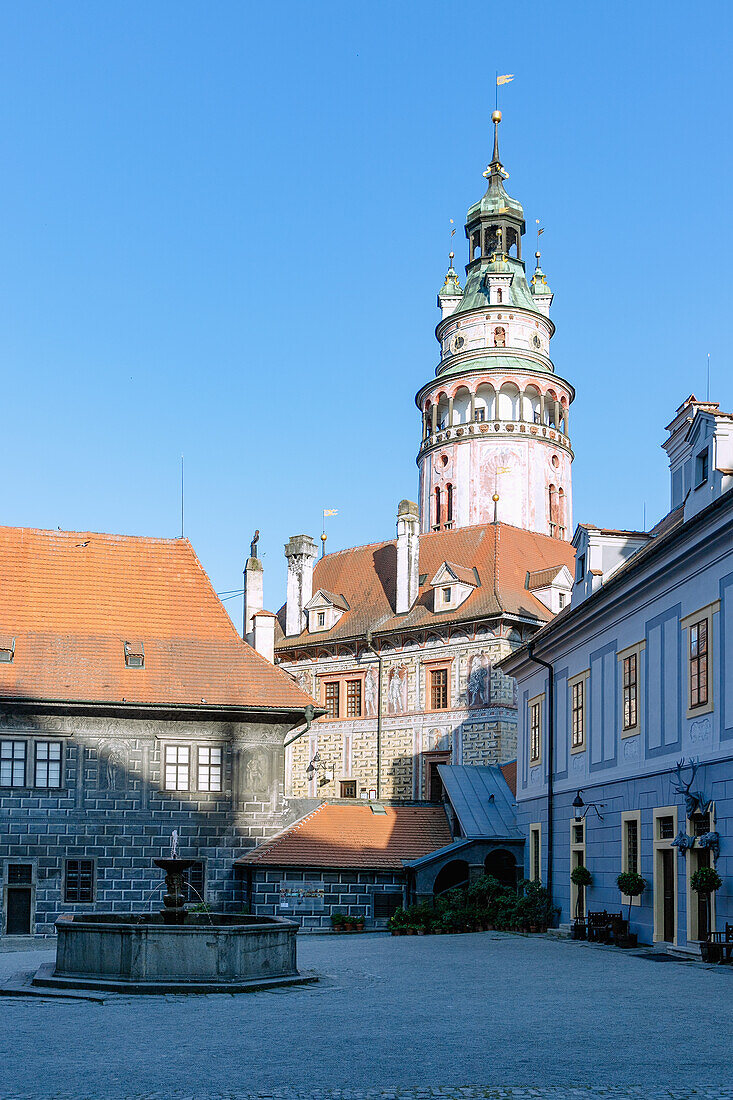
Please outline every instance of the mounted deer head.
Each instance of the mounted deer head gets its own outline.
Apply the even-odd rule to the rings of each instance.
[[[687,765],[684,757],[676,764],[675,773],[677,782],[673,784],[673,790],[684,797],[686,814],[688,818],[697,813],[707,813],[712,803],[705,800],[704,794],[700,791],[692,792],[691,788],[700,766],[699,760],[693,757]],[[690,768],[689,782],[685,781],[682,773],[685,768]]]

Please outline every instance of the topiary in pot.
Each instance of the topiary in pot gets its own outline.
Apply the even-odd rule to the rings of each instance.
[[[584,889],[592,884],[593,880],[592,875],[585,865],[580,865],[572,869],[570,877],[572,883],[578,887],[576,903],[576,920],[580,920],[580,907]]]
[[[711,911],[710,895],[722,887],[722,881],[721,877],[715,868],[707,866],[701,866],[693,874],[690,880],[690,885],[692,890],[705,897],[707,912],[707,922],[709,928]],[[711,927],[710,931],[715,931]]]
[[[642,894],[647,885],[646,881],[638,872],[629,871],[618,874],[617,881],[617,885],[621,893],[629,898],[627,920],[630,925],[632,899]]]
[[[332,927],[334,930],[340,932],[344,930],[345,917],[341,912],[337,911],[332,913],[330,918]]]

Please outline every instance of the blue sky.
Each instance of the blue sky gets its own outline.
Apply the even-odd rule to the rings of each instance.
[[[419,420],[413,394],[433,375],[437,360],[435,296],[446,267],[449,217],[457,221],[456,257],[465,264],[462,217],[484,190],[495,70],[516,75],[502,94],[502,156],[510,175],[507,189],[524,203],[528,226],[544,223],[543,266],[555,294],[553,356],[557,371],[577,387],[573,416],[575,520],[634,527],[665,512],[669,499],[662,430],[689,391],[704,397],[707,352],[712,356],[711,396],[733,410],[729,267],[732,244],[729,90],[732,11],[729,4],[633,3],[348,3],[26,2],[0,8],[0,360],[3,382],[3,524],[172,536],[180,531],[180,454],[186,458],[186,530],[219,591],[238,588],[252,530],[260,528],[268,605],[279,606],[284,584],[283,544],[292,533],[318,533],[322,508],[338,508],[328,540],[331,549],[392,537],[398,500],[415,495]]]

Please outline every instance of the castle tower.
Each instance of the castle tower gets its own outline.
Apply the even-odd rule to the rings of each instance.
[[[437,298],[442,317],[435,330],[442,354],[434,379],[420,389],[415,400],[422,413],[422,441],[418,456],[420,527],[421,532],[461,527],[499,520],[518,527],[566,540],[572,537],[571,478],[572,453],[569,436],[569,406],[575,396],[573,386],[556,375],[548,347],[555,328],[549,317],[552,295],[536,252],[536,269],[529,285],[520,253],[525,226],[522,206],[508,195],[503,185],[507,175],[499,158],[498,127],[502,113],[494,111],[494,156],[484,175],[489,183],[484,197],[469,209],[465,227],[469,248],[465,289],[461,289],[451,253],[449,270]]]

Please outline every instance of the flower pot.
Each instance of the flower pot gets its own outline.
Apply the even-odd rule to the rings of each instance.
[[[353,932],[355,930],[355,926],[353,922],[346,922],[344,926],[345,931],[349,932]]]
[[[356,922],[356,931],[359,932],[363,932],[365,926],[364,921],[358,921],[360,922]]]
[[[626,949],[637,947],[637,939],[638,937],[636,933],[625,933],[627,934],[617,936],[616,941],[617,947]]]

